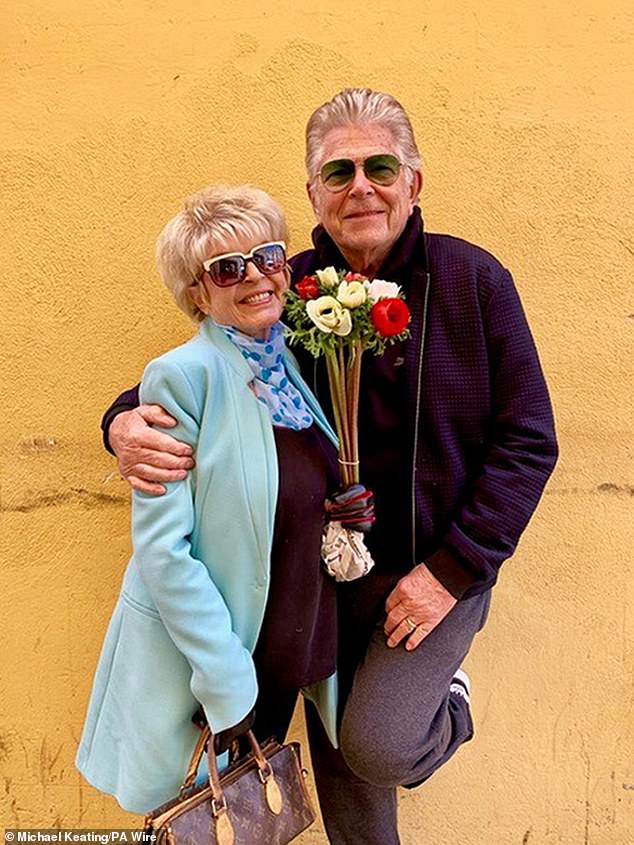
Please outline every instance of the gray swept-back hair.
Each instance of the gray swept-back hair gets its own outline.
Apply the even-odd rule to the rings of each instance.
[[[202,189],[185,200],[182,209],[164,227],[156,243],[156,258],[159,274],[178,305],[194,322],[200,322],[205,316],[190,298],[187,288],[199,279],[203,271],[202,263],[214,254],[221,254],[229,242],[243,239],[255,242],[288,241],[288,229],[282,209],[265,191],[248,185],[234,186],[218,185]]]
[[[391,95],[366,88],[348,88],[336,94],[333,98],[316,109],[308,120],[306,131],[306,164],[308,179],[311,185],[315,183],[322,161],[323,141],[327,133],[333,128],[349,125],[363,125],[376,124],[390,131],[394,139],[400,159],[407,168],[410,182],[413,178],[413,172],[421,168],[421,158],[410,121],[402,105]]]

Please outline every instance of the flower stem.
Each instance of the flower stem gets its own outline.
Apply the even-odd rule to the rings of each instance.
[[[351,437],[350,422],[348,412],[348,395],[346,358],[344,346],[342,343],[338,348],[338,366],[337,371],[339,378],[339,390],[341,401],[340,405],[343,431],[343,439],[344,461],[346,484],[353,484],[354,470]]]
[[[347,445],[347,422],[342,404],[341,381],[336,352],[327,352],[325,356],[336,430],[339,440],[339,455],[341,462],[341,473],[343,484],[347,487],[350,483],[350,469]]]
[[[353,475],[352,483],[359,483],[358,419],[361,364],[364,347],[362,341],[355,341],[352,345],[350,357],[348,363],[348,419],[349,437]]]

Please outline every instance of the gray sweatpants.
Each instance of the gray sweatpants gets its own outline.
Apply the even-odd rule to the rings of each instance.
[[[461,696],[448,693],[451,680],[468,652],[475,634],[484,626],[488,612],[490,592],[459,602],[436,629],[411,653],[401,644],[393,649],[387,647],[383,626],[385,618],[384,601],[398,579],[394,576],[373,575],[341,586],[340,605],[340,750],[333,749],[324,732],[316,710],[307,702],[306,717],[313,765],[322,815],[331,845],[398,845],[396,785],[417,786],[433,774],[462,744],[473,737],[473,724],[467,703]]]

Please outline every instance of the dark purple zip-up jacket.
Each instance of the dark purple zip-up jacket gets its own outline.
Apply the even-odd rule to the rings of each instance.
[[[552,411],[545,380],[528,324],[510,273],[487,251],[452,236],[424,233],[419,208],[415,208],[402,234],[376,276],[402,282],[412,314],[410,339],[404,344],[406,441],[401,451],[409,454],[411,487],[408,498],[414,513],[413,564],[423,560],[442,584],[458,599],[478,594],[494,585],[501,564],[511,556],[537,505],[558,457]],[[297,255],[291,263],[296,281],[324,266],[347,267],[345,260],[322,227],[312,233],[316,248]],[[323,380],[316,385],[321,402],[327,393]]]
[[[410,339],[404,345],[406,389],[405,406],[409,439],[402,449],[411,456],[411,490],[408,496],[414,515],[413,563],[425,560],[432,573],[456,598],[466,598],[489,589],[495,583],[500,565],[511,556],[538,503],[557,456],[553,417],[546,384],[529,328],[510,273],[487,251],[452,236],[424,233],[418,207],[377,276],[391,281],[390,268],[406,260],[409,278],[405,288],[412,315]],[[313,235],[317,247],[290,259],[296,281],[331,263],[338,269],[347,267],[342,255],[320,226]],[[106,413],[102,424],[106,446],[108,426],[117,413],[139,404],[135,388],[121,395]],[[315,365],[298,354],[308,383],[313,386],[315,372],[320,400],[326,395],[322,360]]]

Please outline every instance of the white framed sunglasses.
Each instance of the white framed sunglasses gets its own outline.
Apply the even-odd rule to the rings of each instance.
[[[222,287],[228,287],[242,282],[246,277],[248,261],[252,261],[260,272],[268,276],[281,271],[286,265],[286,244],[282,241],[274,241],[257,245],[249,253],[231,252],[203,261],[203,268],[210,276],[215,285]]]

